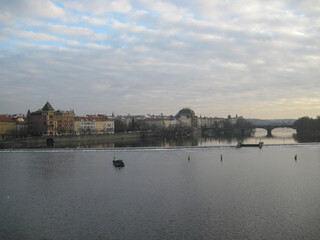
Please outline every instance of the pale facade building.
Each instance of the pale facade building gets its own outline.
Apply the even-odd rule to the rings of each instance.
[[[77,135],[88,134],[113,134],[114,132],[114,121],[106,118],[90,116],[86,116],[88,117],[76,117],[74,127],[75,125],[75,131]]]
[[[211,117],[207,118],[209,117],[200,117],[198,118],[197,119],[197,123],[198,127],[203,128],[209,128],[214,126],[215,119]]]
[[[154,126],[159,129],[166,129],[170,127],[173,120],[172,119],[158,118],[148,118],[140,121],[144,122],[147,126],[151,127]]]

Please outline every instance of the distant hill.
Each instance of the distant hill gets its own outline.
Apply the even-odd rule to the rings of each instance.
[[[254,124],[255,125],[265,126],[268,125],[290,125],[294,123],[297,119],[272,119],[268,120],[260,119],[245,119],[248,121]]]

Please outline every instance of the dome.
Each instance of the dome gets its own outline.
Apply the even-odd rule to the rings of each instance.
[[[184,108],[182,109],[177,113],[176,118],[181,118],[183,116],[187,118],[193,118],[191,119],[195,118],[195,114],[193,110],[189,108]]]

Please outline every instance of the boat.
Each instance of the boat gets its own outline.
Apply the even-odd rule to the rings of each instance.
[[[257,143],[259,144],[244,144],[240,142],[237,144],[237,148],[246,147],[257,147],[262,148],[262,147],[264,143],[262,142]]]
[[[114,159],[116,160],[113,160],[113,164],[115,168],[116,167],[120,168],[125,166],[125,165],[122,160],[118,159],[119,160]]]

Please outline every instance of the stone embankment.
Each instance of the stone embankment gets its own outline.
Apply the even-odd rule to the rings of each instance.
[[[56,136],[27,137],[23,138],[8,139],[0,141],[0,149],[6,149],[29,148],[44,148],[49,147],[52,142],[53,146],[58,148],[71,147],[69,148],[80,147],[87,147],[103,145],[107,147],[114,147],[114,144],[119,144],[129,142],[141,141],[143,135],[139,132],[133,132],[131,133],[118,133],[114,134],[94,135]]]

